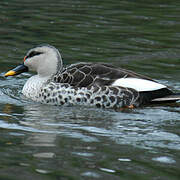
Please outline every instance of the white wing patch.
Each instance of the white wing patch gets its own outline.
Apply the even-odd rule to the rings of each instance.
[[[120,86],[130,88],[132,88],[139,92],[146,91],[151,91],[158,90],[164,88],[166,88],[166,86],[149,80],[134,78],[119,78],[121,79],[117,79],[112,85],[113,86]]]

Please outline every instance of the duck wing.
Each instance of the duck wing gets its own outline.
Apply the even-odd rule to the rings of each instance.
[[[61,72],[57,73],[53,78],[54,82],[61,83],[67,83],[73,86],[80,87],[86,87],[94,85],[103,86],[109,86],[113,84],[116,80],[123,78],[135,78],[148,80],[153,81],[153,80],[148,77],[135,73],[135,72],[120,68],[117,68],[111,65],[107,64],[101,64],[95,63],[97,64],[87,63],[77,63],[79,64],[74,64],[66,68]]]

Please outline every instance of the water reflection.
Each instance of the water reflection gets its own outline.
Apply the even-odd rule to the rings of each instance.
[[[57,136],[79,139],[84,142],[101,142],[101,138],[108,138],[118,144],[131,145],[145,149],[151,149],[156,150],[157,148],[180,149],[180,137],[174,132],[165,128],[161,128],[167,123],[174,127],[176,121],[178,122],[180,115],[179,107],[175,108],[167,107],[149,107],[142,109],[138,109],[134,110],[130,113],[109,111],[98,109],[79,107],[58,107],[31,103],[22,107],[23,115],[13,114],[13,105],[6,105],[3,110],[6,116],[0,115],[4,119],[1,124],[1,127],[12,129],[17,129],[31,132],[30,134],[24,143],[30,146],[37,146],[52,147],[57,145],[55,144]],[[13,124],[11,119],[13,119]]]

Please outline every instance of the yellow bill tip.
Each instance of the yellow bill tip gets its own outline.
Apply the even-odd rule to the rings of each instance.
[[[12,76],[16,75],[16,72],[12,70],[11,70],[4,74],[5,77]]]

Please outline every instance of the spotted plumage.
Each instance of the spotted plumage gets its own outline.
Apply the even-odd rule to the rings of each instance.
[[[40,93],[38,93],[38,97],[37,98],[39,102],[48,103],[54,105],[65,105],[69,106],[76,105],[82,105],[99,107],[106,108],[118,108],[126,106],[131,106],[129,105],[134,104],[139,96],[138,94],[135,90],[131,89],[115,87],[104,86],[102,87],[98,86],[84,87],[74,87],[68,84],[51,82],[46,85],[42,88]]]
[[[21,65],[5,74],[5,76],[9,76],[21,73],[25,71],[32,70],[37,72],[37,75],[31,77],[24,86],[22,92],[26,97],[38,102],[55,105],[63,105],[70,106],[75,105],[92,106],[100,108],[110,108],[135,107],[148,104],[155,102],[167,101],[172,102],[180,99],[180,97],[176,95],[164,85],[160,84],[146,76],[143,76],[131,71],[115,67],[109,64],[89,63],[79,63],[64,67],[62,61],[61,56],[58,50],[52,46],[48,45],[44,45],[31,49],[24,58],[24,63]]]

